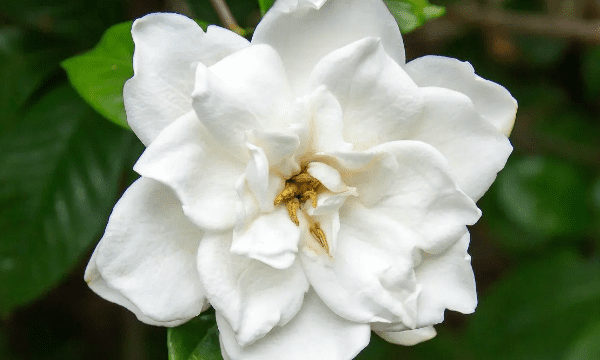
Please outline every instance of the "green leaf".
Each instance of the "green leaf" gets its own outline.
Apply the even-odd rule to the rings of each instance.
[[[168,329],[167,338],[167,344],[169,355],[169,360],[223,360],[221,355],[217,328],[214,314],[202,314],[184,324],[177,327]]]
[[[587,186],[584,173],[575,165],[561,160],[548,157],[536,156],[521,158],[513,158],[499,175],[497,181],[497,201],[505,216],[521,227],[525,231],[535,236],[542,237],[553,237],[578,234],[586,229],[590,219],[586,190]]]
[[[597,331],[597,325],[600,320],[600,264],[597,260],[587,261],[570,252],[548,255],[546,252],[541,260],[535,261],[531,260],[511,274],[507,274],[488,294],[481,299],[472,321],[467,328],[467,338],[474,353],[467,358],[480,359],[501,360],[524,359],[565,359],[579,348],[581,341]],[[600,337],[595,336],[588,345],[593,348],[597,348]]]
[[[271,8],[275,1],[276,0],[258,0],[260,10],[262,15],[264,16],[269,9]]]
[[[134,142],[133,134],[98,120],[98,115],[82,101],[70,87],[63,85],[50,92],[29,109],[20,123],[10,132],[0,136],[0,313],[7,313],[17,306],[35,298],[62,279],[84,252],[88,251],[101,232],[119,193],[119,179]]]
[[[124,128],[128,128],[123,101],[123,87],[126,81],[133,76],[133,68],[132,61],[134,46],[131,34],[132,21],[113,26],[107,30],[96,47],[87,53],[63,61],[61,65],[65,70],[71,83],[81,96],[95,109],[105,117]]]
[[[385,0],[386,5],[396,20],[402,33],[407,33],[412,31],[418,27],[423,25],[426,21],[440,17],[445,14],[445,9],[444,7],[431,4],[426,0]]]
[[[0,134],[12,128],[17,113],[29,98],[58,67],[59,61],[69,53],[65,45],[47,36],[31,31],[27,31],[13,27],[0,28],[0,129]]]

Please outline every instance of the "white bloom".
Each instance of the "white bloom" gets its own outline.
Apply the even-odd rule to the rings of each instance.
[[[475,223],[481,215],[474,202],[487,190],[512,150],[507,137],[515,118],[516,102],[505,88],[476,76],[470,64],[443,57],[424,57],[405,64],[402,38],[392,16],[381,0],[279,0],[258,26],[251,43],[229,31],[211,25],[205,34],[192,20],[173,14],[152,14],[134,22],[132,32],[135,43],[134,77],[127,82],[124,93],[128,122],[147,148],[134,168],[141,176],[117,202],[103,237],[90,260],[85,276],[91,288],[101,296],[128,308],[147,324],[175,326],[195,317],[210,303],[216,310],[224,356],[234,359],[351,359],[367,345],[372,329],[389,342],[411,345],[435,336],[432,325],[442,322],[445,308],[470,314],[476,307],[475,283],[467,251],[469,236],[466,226]]]

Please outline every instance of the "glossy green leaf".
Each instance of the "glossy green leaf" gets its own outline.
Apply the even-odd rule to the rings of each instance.
[[[119,179],[134,140],[131,133],[102,121],[98,121],[98,115],[82,101],[70,87],[63,85],[50,92],[28,110],[20,123],[11,131],[0,137],[0,313],[7,313],[17,306],[35,298],[62,279],[84,252],[88,251],[102,231],[119,192]]]
[[[431,4],[426,0],[385,0],[387,6],[392,14],[395,18],[399,26],[402,33],[407,33],[412,31],[418,27],[423,25],[426,21],[437,18],[445,14],[445,9],[444,7]]]
[[[584,231],[589,221],[589,215],[585,176],[577,166],[568,162],[548,157],[533,156],[522,158],[512,158],[497,178],[497,201],[505,216],[521,227],[525,231],[539,237],[551,237],[577,234]]]
[[[132,61],[134,46],[131,34],[131,28],[132,22],[127,22],[110,27],[105,33],[97,46],[89,52],[63,61],[61,65],[66,71],[71,83],[81,96],[95,109],[106,118],[123,127],[128,128],[123,101],[123,87],[126,81],[133,76],[133,68]]]
[[[542,256],[541,260],[527,262],[500,281],[489,293],[481,298],[474,316],[467,330],[467,338],[474,354],[467,358],[492,360],[541,359],[549,360],[569,358],[570,354],[579,351],[580,343],[597,331],[596,326],[600,320],[600,263],[596,260],[585,260],[570,252]],[[597,348],[600,337],[595,336],[588,345]]]
[[[167,345],[169,353],[169,360],[223,360],[221,355],[217,328],[214,314],[202,314],[184,324],[177,327],[168,329],[167,341]]]
[[[275,1],[276,0],[258,0],[259,5],[261,13],[264,16],[269,9],[271,8]]]

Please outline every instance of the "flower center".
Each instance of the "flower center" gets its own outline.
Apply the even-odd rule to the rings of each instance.
[[[298,213],[299,208],[301,210],[309,224],[309,230],[311,234],[324,249],[329,253],[329,248],[323,231],[320,227],[319,223],[310,217],[301,207],[306,201],[310,200],[315,209],[317,205],[317,194],[325,189],[321,182],[307,173],[307,167],[303,165],[300,173],[294,175],[285,182],[285,186],[282,192],[274,199],[274,206],[285,204],[291,220],[299,227]]]

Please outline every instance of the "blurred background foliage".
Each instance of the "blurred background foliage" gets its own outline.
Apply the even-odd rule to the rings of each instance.
[[[484,215],[472,229],[471,251],[480,302],[474,315],[448,314],[435,339],[413,347],[391,346],[373,334],[371,343],[358,359],[600,359],[600,0],[497,0],[457,1],[387,0],[405,35],[407,59],[435,53],[471,62],[480,75],[506,86],[520,103],[512,140],[515,150],[495,184],[479,203]],[[131,41],[126,23],[110,29],[116,35],[100,40],[107,28],[156,11],[177,11],[207,23],[220,24],[208,0],[9,0],[0,2],[0,359],[167,359],[168,350],[182,358],[201,356],[206,347],[215,346],[214,317],[209,313],[169,333],[163,328],[145,326],[126,310],[103,300],[89,290],[82,279],[85,266],[102,232],[115,201],[136,176],[130,168],[144,148],[124,126],[121,97],[110,96],[123,85],[118,80],[130,76]],[[228,0],[228,4],[241,27],[250,33],[271,0]],[[88,58],[89,69],[70,61],[63,62],[78,93],[73,88],[59,63],[78,54]],[[104,81],[87,83],[78,72]]]

